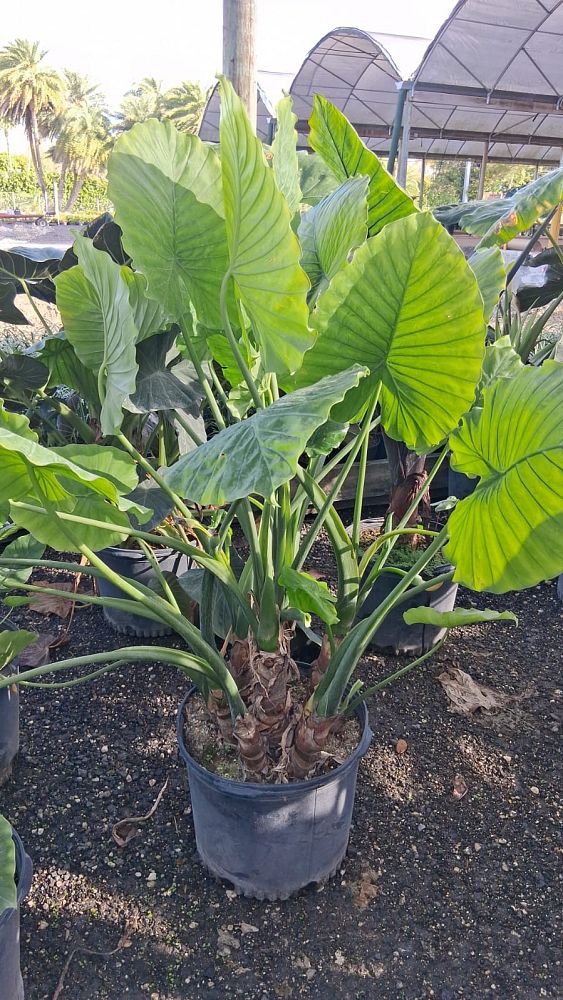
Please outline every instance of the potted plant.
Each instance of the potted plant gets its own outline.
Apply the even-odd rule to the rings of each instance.
[[[21,839],[5,818],[0,814],[0,994],[4,1000],[23,1000],[24,992],[20,966],[20,943],[19,924],[20,920],[19,907],[27,895],[31,884],[32,870],[31,860],[25,852]]]
[[[292,116],[282,116],[271,169],[230,84],[222,83],[221,159],[194,136],[179,136],[170,123],[145,122],[119,138],[110,165],[110,193],[129,253],[147,280],[147,296],[154,296],[178,325],[219,431],[158,475],[157,483],[184,521],[187,537],[170,536],[169,547],[188,556],[203,571],[199,627],[188,616],[182,583],[155,567],[156,587],[118,577],[101,555],[107,543],[133,536],[149,555],[163,536],[142,526],[149,513],[127,496],[128,484],[100,461],[103,452],[65,454],[29,439],[26,428],[0,429],[0,455],[10,473],[0,485],[0,504],[37,542],[87,558],[86,574],[113,582],[122,597],[73,596],[82,602],[141,612],[175,630],[185,649],[136,645],[65,660],[19,674],[19,683],[38,682],[47,673],[86,668],[85,681],[124,663],[166,662],[184,672],[191,684],[177,721],[180,749],[188,765],[198,852],[210,870],[249,895],[281,899],[310,881],[323,881],[338,867],[346,850],[358,764],[370,741],[363,681],[354,673],[373,636],[393,609],[452,578],[474,589],[498,592],[530,586],[560,570],[561,497],[548,484],[528,490],[537,469],[561,453],[561,426],[551,404],[562,384],[562,366],[553,362],[486,389],[481,410],[469,412],[481,370],[484,345],[483,304],[475,276],[454,242],[430,215],[403,213],[403,194],[367,149],[365,180],[342,183],[340,193],[313,226],[312,247],[322,273],[318,296],[312,300],[291,218],[298,202]],[[441,449],[424,489],[451,449],[465,471],[481,476],[479,487],[430,538],[410,568],[399,570],[394,588],[363,621],[356,618],[362,579],[360,533],[365,465],[370,432],[379,426],[413,450]],[[309,679],[299,675],[289,651],[296,622],[307,626],[312,613],[325,624],[323,643]],[[44,588],[9,576],[29,564],[76,573],[84,568],[71,560],[4,556],[4,589],[32,594]],[[329,105],[323,125],[326,144],[357,158],[365,150],[351,126]],[[106,366],[100,377],[110,433],[119,433],[124,400],[131,389]],[[324,527],[337,566],[334,592],[307,572],[309,553]],[[430,607],[407,610],[409,624],[419,621],[448,628],[461,622],[515,617],[509,613],[455,611],[442,615]],[[374,574],[383,573],[397,540],[417,533],[407,522],[422,497],[419,489],[402,516],[381,537]],[[352,530],[348,535],[333,502],[356,456],[361,460]],[[213,609],[220,600],[229,628],[221,651],[215,643]],[[212,386],[200,358],[209,350],[226,377]],[[376,231],[350,257],[359,218]],[[421,578],[440,551],[454,568]],[[321,486],[333,461],[343,469],[327,493]],[[216,508],[216,521],[204,525],[197,513],[204,506]],[[396,677],[427,659],[425,652],[391,676]],[[131,446],[131,455],[142,467],[143,457]]]

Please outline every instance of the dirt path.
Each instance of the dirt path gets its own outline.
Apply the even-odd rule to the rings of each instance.
[[[511,608],[520,616],[520,626],[478,626],[452,636],[434,663],[371,701],[373,744],[360,771],[355,818],[348,856],[337,879],[282,904],[245,901],[208,876],[197,861],[184,771],[176,755],[174,716],[184,685],[170,669],[139,666],[87,686],[56,693],[26,692],[22,699],[22,752],[11,782],[0,793],[1,807],[15,823],[36,866],[31,894],[22,911],[22,951],[27,1000],[219,1000],[294,998],[358,1000],[455,1000],[535,1000],[560,998],[558,871],[560,720],[562,621],[554,585],[544,585],[510,599],[486,597],[479,605]],[[452,715],[437,677],[448,665],[458,665],[482,683],[524,697],[502,715],[483,719]],[[115,645],[98,611],[77,611],[67,656]],[[120,817],[147,812],[166,779],[170,784],[156,813],[140,835],[121,850],[111,840],[111,826]],[[367,677],[381,677],[397,664],[369,658],[363,667]],[[71,949],[81,946],[113,955],[74,954],[58,995],[57,985]],[[461,799],[452,794],[457,775],[468,789]],[[26,614],[37,628],[47,627],[40,615]],[[405,754],[395,752],[399,738],[408,743]],[[464,593],[460,602],[468,607],[477,598]]]

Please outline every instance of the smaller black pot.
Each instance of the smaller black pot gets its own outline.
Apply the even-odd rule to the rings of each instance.
[[[106,562],[109,568],[124,578],[148,586],[155,578],[155,573],[144,553],[140,550],[112,547],[99,551],[99,556]],[[104,617],[117,633],[142,637],[153,637],[172,634],[172,629],[162,623],[154,621],[139,614],[132,614],[112,608],[104,607]],[[153,550],[162,570],[181,575],[189,570],[191,562],[188,556],[165,547]],[[102,597],[127,598],[124,592],[104,578],[98,578],[99,593]]]
[[[188,753],[183,736],[185,706],[197,689],[192,688],[181,703],[177,718],[177,735],[180,753],[187,767],[198,856],[213,875],[231,882],[240,893],[253,898],[274,900],[287,898],[312,882],[323,882],[337,871],[346,853],[351,825],[357,773],[360,760],[368,750],[372,737],[365,705],[361,704],[356,711],[362,732],[358,746],[342,765],[329,773],[304,781],[275,785],[234,781],[209,772]]]
[[[435,590],[424,592],[404,601],[389,612],[372,639],[371,646],[379,652],[398,655],[403,653],[421,655],[431,649],[444,635],[446,630],[435,626],[423,625],[406,625],[402,615],[407,609],[424,606],[440,611],[451,611],[454,607],[459,584],[450,582],[441,583]],[[399,579],[396,574],[384,571],[377,579],[357,615],[358,619],[366,619],[394,589]],[[437,574],[453,568],[445,564],[435,570]]]
[[[0,693],[0,787],[4,784],[11,774],[13,762],[19,750],[19,690],[17,686],[1,688]],[[17,664],[13,663],[6,668],[5,673],[17,675]]]
[[[24,1000],[24,990],[20,967],[20,905],[30,890],[33,869],[31,860],[25,852],[21,839],[16,832],[12,831],[16,852],[16,862],[17,908],[6,910],[0,917],[0,1000]]]
[[[476,487],[479,480],[478,477],[469,477],[462,473],[456,471],[451,468],[448,471],[448,495],[457,497],[460,500],[464,499],[472,494]]]

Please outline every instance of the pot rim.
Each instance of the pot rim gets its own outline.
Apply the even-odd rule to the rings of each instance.
[[[225,777],[210,771],[198,762],[187,750],[183,734],[185,708],[188,702],[199,690],[193,684],[181,702],[177,714],[176,733],[180,754],[186,765],[193,768],[207,784],[216,787],[229,794],[249,798],[255,798],[257,794],[267,797],[276,798],[291,796],[323,786],[354,767],[367,752],[373,736],[369,723],[368,709],[364,701],[356,707],[355,713],[362,730],[358,745],[345,761],[329,772],[308,779],[280,784],[270,784],[255,782],[245,782]]]

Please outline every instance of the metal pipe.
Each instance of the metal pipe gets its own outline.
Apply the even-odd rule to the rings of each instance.
[[[484,144],[479,176],[478,196],[477,196],[478,200],[482,200],[484,196],[484,191],[489,149],[488,141],[484,143]]]
[[[412,85],[410,82],[404,87],[408,87],[404,104],[402,132],[397,171],[397,181],[400,186],[406,187],[408,159],[408,154],[410,138],[410,132],[412,112],[412,100],[411,95]]]
[[[398,93],[394,120],[393,124],[387,165],[387,169],[390,174],[394,172],[395,161],[397,153],[403,117],[404,108],[407,91],[404,84],[401,84]]]
[[[426,156],[422,156],[421,165],[420,183],[419,198],[419,208],[422,209],[423,205],[424,186],[425,180]]]

